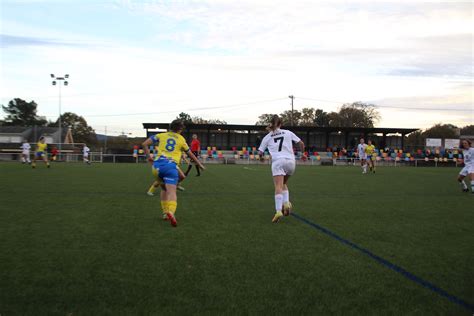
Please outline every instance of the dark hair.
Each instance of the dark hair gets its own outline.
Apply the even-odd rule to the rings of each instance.
[[[277,115],[273,115],[269,125],[267,126],[267,130],[272,131],[276,130],[278,128],[282,125],[282,122],[279,116]]]
[[[467,149],[469,148],[464,148],[463,143],[462,145],[463,141],[466,141],[469,145],[470,148],[472,146],[472,142],[468,139],[461,139],[460,141],[460,145],[459,147],[463,149]]]
[[[174,132],[178,132],[184,129],[185,127],[184,123],[181,120],[177,119],[175,120],[173,120],[170,124],[170,130]]]

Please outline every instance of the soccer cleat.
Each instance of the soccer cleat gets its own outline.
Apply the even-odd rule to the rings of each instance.
[[[162,219],[165,221],[169,220],[168,219],[167,213],[163,213],[162,215]]]
[[[177,188],[177,190],[181,191],[185,191],[185,188],[181,186],[178,185]]]
[[[175,216],[170,212],[169,212],[166,214],[168,219],[170,222],[171,226],[175,227],[177,226],[177,222]]]
[[[150,196],[154,196],[154,193],[149,191],[147,191],[147,195]]]
[[[292,210],[292,206],[291,202],[286,202],[285,204],[284,202],[283,209],[283,215],[285,216],[289,216],[291,214]]]
[[[52,166],[49,164],[47,164],[47,168],[50,168]]]
[[[465,192],[469,192],[469,189],[467,188],[465,188],[461,191]]]
[[[280,218],[283,217],[283,213],[281,211],[277,211],[274,216],[272,220],[272,223],[276,223],[280,221],[278,220],[282,219]]]

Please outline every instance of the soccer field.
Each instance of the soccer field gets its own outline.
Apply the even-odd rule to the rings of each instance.
[[[296,216],[287,217],[277,224],[271,224],[274,208],[273,188],[269,166],[210,165],[199,179],[193,172],[183,184],[187,191],[178,193],[177,229],[161,220],[159,196],[149,197],[145,193],[152,180],[150,168],[143,164],[54,164],[50,170],[40,163],[35,170],[23,165],[3,162],[0,166],[0,315],[4,315],[201,314],[426,314],[472,315],[472,311],[382,264],[372,256],[360,251],[360,247],[470,304],[474,304],[474,197],[461,191],[455,179],[458,170],[453,168],[379,168],[377,174],[362,175],[357,167],[299,167],[290,183],[290,195]],[[322,231],[322,227],[354,244],[349,245]]]

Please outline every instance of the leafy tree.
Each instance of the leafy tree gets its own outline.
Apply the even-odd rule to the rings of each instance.
[[[422,131],[415,131],[406,137],[406,141],[405,142],[406,146],[413,148],[418,147],[424,147],[425,145],[425,141],[426,137],[424,136]]]
[[[303,126],[313,126],[315,125],[316,115],[316,109],[312,108],[303,108],[301,111],[301,118],[299,124]]]
[[[267,114],[262,114],[258,117],[258,121],[254,124],[257,125],[269,125],[272,119],[272,117],[276,114],[271,114],[265,113]]]
[[[315,112],[314,125],[320,127],[325,127],[329,126],[329,117],[328,113],[320,109],[316,109]]]
[[[450,124],[444,124],[438,123],[433,126],[425,131],[422,135],[426,138],[455,138],[459,137],[459,128],[457,128],[457,126]]]
[[[62,128],[66,129],[71,127],[73,137],[75,142],[80,143],[96,143],[96,138],[94,129],[88,125],[86,120],[83,117],[71,112],[66,112],[61,115],[61,124]],[[50,126],[55,126],[55,127],[59,126],[59,119]]]
[[[181,112],[176,118],[176,119],[180,119],[182,122],[186,124],[193,123],[193,121],[190,115],[184,112]]]
[[[9,102],[7,106],[2,106],[3,111],[8,114],[7,115],[4,120],[4,125],[15,126],[31,126],[35,125],[40,126],[44,126],[47,124],[47,120],[43,117],[37,115],[37,103],[33,101],[29,102],[19,98],[15,98]]]
[[[380,115],[374,105],[360,102],[355,102],[351,104],[344,104],[336,114],[331,115],[330,126],[339,127],[362,127],[369,128],[374,127],[375,123],[380,119]]]
[[[462,128],[461,127],[460,134],[463,135],[474,135],[474,125],[468,125],[466,126]]]
[[[293,111],[293,120],[291,119],[292,117],[292,112],[291,110],[287,110],[285,111],[279,115],[282,121],[282,125],[287,126],[292,126],[290,125],[299,126],[302,119],[302,114],[300,111],[296,110]]]

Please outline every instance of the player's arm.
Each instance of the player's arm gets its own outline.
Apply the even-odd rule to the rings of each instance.
[[[265,151],[266,150],[268,146],[268,142],[269,138],[268,136],[269,135],[265,136],[260,145],[259,149],[258,149],[260,157],[261,156],[263,156]]]
[[[185,150],[185,152],[189,158],[197,164],[200,168],[204,170],[205,169],[207,169],[204,166],[196,156],[188,149],[186,152]]]
[[[151,145],[156,144],[156,139],[154,136],[149,138],[142,143],[142,147],[144,148],[145,154],[149,162],[153,161],[151,157],[150,148]]]
[[[298,145],[299,145],[300,150],[303,155],[305,150],[305,147],[304,142],[295,134],[293,132],[289,132],[291,133],[291,138],[292,142],[297,144]]]
[[[299,145],[300,149],[300,150],[303,154],[305,151],[305,145],[303,141],[301,140],[296,144]]]

